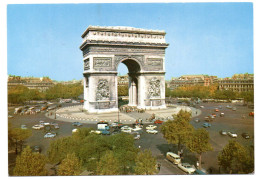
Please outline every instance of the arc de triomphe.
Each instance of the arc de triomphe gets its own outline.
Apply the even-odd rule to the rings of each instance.
[[[165,101],[165,50],[168,46],[165,40],[165,31],[154,30],[150,30],[128,27],[111,27],[89,26],[82,35],[83,41],[82,45],[80,47],[83,53],[83,57],[84,69],[83,73],[84,79],[84,109],[91,113],[98,112],[109,112],[118,111],[117,75],[117,70],[120,63],[124,63],[127,67],[129,72],[129,106],[137,106],[137,108],[155,109],[166,108]]]

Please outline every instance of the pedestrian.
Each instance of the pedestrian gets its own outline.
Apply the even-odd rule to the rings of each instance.
[[[160,172],[161,165],[162,164],[158,163],[158,169]]]
[[[198,160],[196,164],[197,168],[199,168],[199,162]]]

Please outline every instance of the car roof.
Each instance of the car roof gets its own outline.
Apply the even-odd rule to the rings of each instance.
[[[167,156],[168,154],[174,157],[180,157],[180,156],[172,152],[167,152]]]

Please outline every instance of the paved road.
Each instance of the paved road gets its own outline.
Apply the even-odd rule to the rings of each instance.
[[[235,131],[238,135],[237,141],[244,145],[249,146],[254,145],[254,118],[248,116],[248,113],[253,110],[239,104],[233,104],[233,106],[237,107],[237,111],[233,111],[226,108],[227,103],[201,103],[206,107],[202,109],[196,113],[196,109],[194,109],[193,114],[198,116],[201,120],[201,122],[197,123],[192,120],[191,123],[195,128],[201,128],[204,121],[204,117],[214,112],[214,108],[220,105],[223,107],[219,110],[225,113],[225,117],[218,117],[211,123],[212,127],[207,129],[210,135],[210,141],[214,149],[212,152],[208,152],[203,155],[202,160],[202,164],[203,168],[207,170],[212,167],[214,173],[219,173],[218,170],[217,158],[218,154],[228,142],[231,138],[227,136],[221,136],[219,133],[220,130]],[[26,143],[31,146],[39,145],[42,147],[43,153],[46,153],[50,142],[58,138],[71,135],[71,131],[75,128],[70,124],[75,120],[65,121],[60,121],[48,118],[44,113],[33,115],[15,115],[15,117],[9,119],[13,127],[19,127],[23,124],[26,124],[29,129],[34,125],[39,123],[40,119],[46,122],[58,122],[60,129],[56,131],[58,135],[55,139],[43,139],[44,132],[40,130],[33,130],[33,135],[27,139]],[[161,133],[155,135],[151,134],[144,133],[141,135],[141,139],[136,141],[136,147],[141,146],[141,149],[150,149],[152,153],[162,165],[159,174],[185,174],[174,165],[169,162],[165,159],[165,155],[169,150],[176,153],[176,146],[169,146],[167,142],[163,137]],[[196,155],[195,155],[184,148],[184,157],[183,161],[191,164],[195,164],[197,160]],[[247,140],[241,137],[241,132],[248,132],[252,137],[251,139]],[[89,127],[96,128],[96,124],[88,124],[83,122],[83,127]],[[246,115],[246,118],[242,118],[243,115]]]

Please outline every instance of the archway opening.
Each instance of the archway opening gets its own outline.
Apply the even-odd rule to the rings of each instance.
[[[138,71],[139,73],[141,69],[139,64],[134,60],[130,59],[126,59],[121,62],[118,67],[118,83],[117,88],[118,86],[118,94],[119,106],[127,104],[130,106],[137,106],[138,104]]]

